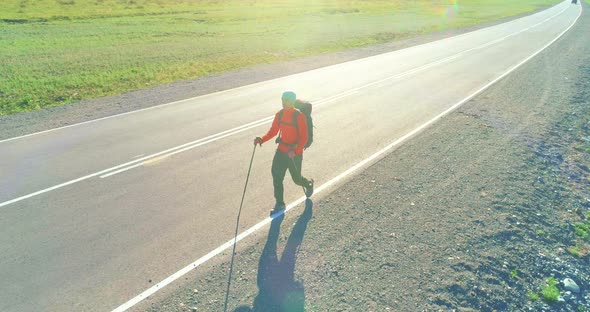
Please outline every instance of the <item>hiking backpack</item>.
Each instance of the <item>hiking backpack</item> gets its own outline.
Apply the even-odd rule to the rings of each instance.
[[[312,105],[310,102],[297,99],[294,104],[296,110],[293,116],[293,123],[294,127],[298,130],[298,126],[297,119],[300,111],[306,117],[306,121],[308,130],[308,139],[307,143],[304,148],[310,147],[313,141],[313,121],[311,116],[312,110]],[[279,112],[278,120],[282,122],[283,110]],[[280,135],[275,142],[279,143],[280,139]]]

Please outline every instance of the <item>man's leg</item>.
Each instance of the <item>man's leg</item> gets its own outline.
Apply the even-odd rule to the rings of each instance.
[[[302,163],[302,155],[295,155],[293,159],[289,159],[289,166],[288,166],[290,174],[293,180],[296,184],[300,186],[309,187],[311,183],[312,182],[301,175]]]
[[[277,204],[284,204],[283,196],[284,192],[283,182],[290,160],[287,155],[279,150],[276,150],[275,156],[274,156],[271,170],[273,179],[274,194]]]
[[[290,159],[289,166],[289,170],[292,178],[294,182],[298,185],[303,186],[306,197],[309,198],[311,197],[314,191],[314,179],[307,179],[301,175],[302,165],[302,155],[295,155],[293,159]]]

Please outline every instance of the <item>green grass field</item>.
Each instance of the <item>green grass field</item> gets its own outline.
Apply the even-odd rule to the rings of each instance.
[[[306,0],[260,1],[249,0],[206,1],[196,0],[4,0],[0,14],[0,115],[26,111],[119,93],[184,79],[188,79],[256,64],[277,62],[298,57],[396,40],[443,29],[471,25],[514,15],[559,2],[559,0],[385,0],[378,1],[342,0],[310,1]]]

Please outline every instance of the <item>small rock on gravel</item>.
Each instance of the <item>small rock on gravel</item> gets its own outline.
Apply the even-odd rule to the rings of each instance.
[[[580,292],[580,288],[579,287],[575,281],[569,278],[566,278],[563,280],[564,288],[574,293],[578,293]]]

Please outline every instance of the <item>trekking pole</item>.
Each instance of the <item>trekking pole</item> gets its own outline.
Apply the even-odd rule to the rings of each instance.
[[[227,312],[227,308],[228,304],[230,288],[233,270],[234,259],[236,250],[238,232],[239,226],[239,222],[242,208],[244,200],[249,179],[256,148],[256,144],[255,143],[249,166],[246,180],[241,201],[237,217],[232,254],[229,274],[226,292],[224,307],[224,311]]]

